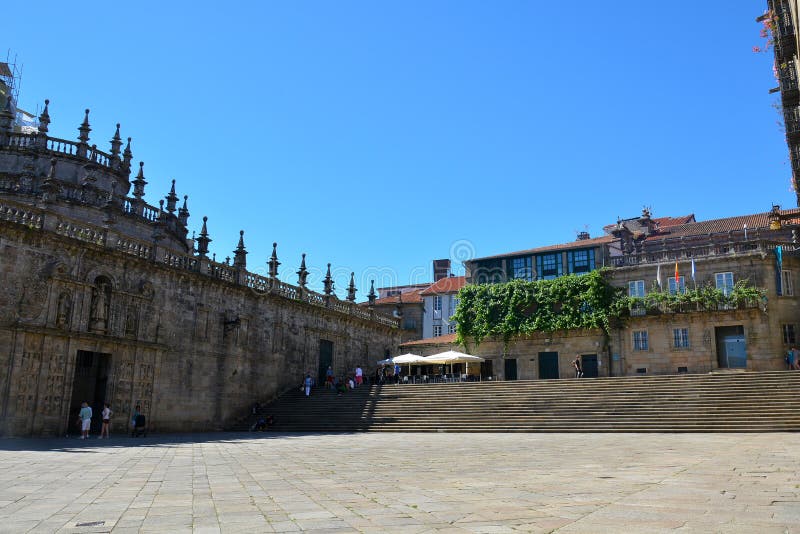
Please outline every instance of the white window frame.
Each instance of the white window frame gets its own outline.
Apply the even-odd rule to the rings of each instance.
[[[442,299],[441,295],[433,295],[433,319],[442,319]]]
[[[668,291],[670,295],[676,295],[679,291],[681,295],[686,293],[685,276],[679,276],[678,284],[676,289],[676,282],[674,277],[670,277],[668,281]]]
[[[628,286],[628,296],[642,298],[646,295],[645,286],[645,280],[635,280],[633,281],[629,281]]]
[[[792,270],[782,270],[781,275],[781,296],[794,296]]]
[[[685,349],[690,348],[689,337],[689,328],[680,327],[678,328],[673,328],[673,340],[672,344],[674,349]]]
[[[451,294],[449,297],[449,307],[450,305],[449,314],[451,318],[455,313],[457,307],[459,303],[459,300],[455,294]]]
[[[440,325],[434,325],[433,328],[433,337],[440,337],[442,334],[442,326]]]
[[[715,273],[715,288],[722,290],[725,296],[729,296],[733,289],[734,283],[734,277],[733,272],[728,271],[726,272],[721,272]],[[729,278],[730,284],[727,283]]]
[[[632,332],[633,351],[649,351],[649,345],[648,330],[636,330]]]
[[[457,323],[455,322],[450,322],[448,325],[448,334],[452,334],[456,333],[456,329]]]

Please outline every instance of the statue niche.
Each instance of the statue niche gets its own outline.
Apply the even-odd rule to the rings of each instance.
[[[125,336],[130,337],[136,337],[137,332],[138,328],[138,311],[136,307],[131,305],[126,308],[125,327],[124,331]]]
[[[72,300],[70,295],[68,292],[64,292],[59,295],[57,307],[56,322],[56,327],[65,330],[69,329],[72,309]]]
[[[111,283],[109,279],[105,277],[97,277],[92,288],[92,297],[90,311],[89,330],[98,333],[106,333],[108,328],[111,291]]]

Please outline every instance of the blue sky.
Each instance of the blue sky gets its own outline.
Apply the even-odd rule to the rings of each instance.
[[[754,54],[751,47],[763,44],[755,18],[766,8],[766,1],[652,2],[429,1],[341,2],[243,2],[215,3],[129,2],[38,5],[18,1],[5,6],[0,48],[10,49],[24,67],[19,104],[32,111],[49,97],[52,135],[74,139],[85,108],[91,108],[92,140],[105,149],[118,121],[124,136],[132,136],[135,161],[145,161],[146,200],[156,205],[175,178],[179,195],[189,194],[190,227],[198,232],[205,214],[218,260],[232,253],[243,228],[251,271],[265,270],[272,242],[277,240],[282,279],[295,284],[301,253],[305,252],[315,288],[330,261],[341,298],[353,270],[362,301],[372,277],[378,286],[429,280],[433,258],[489,255],[573,240],[579,230],[599,236],[603,225],[638,214],[646,204],[656,216],[695,214],[699,220],[768,210],[773,203],[794,207],[787,150],[773,102],[772,54]]]

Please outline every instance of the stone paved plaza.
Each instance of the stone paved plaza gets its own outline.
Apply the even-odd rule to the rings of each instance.
[[[137,440],[121,437],[106,441],[14,439],[0,440],[0,532],[282,532],[602,532],[800,532],[800,434],[269,434],[260,434],[213,434],[151,437]]]

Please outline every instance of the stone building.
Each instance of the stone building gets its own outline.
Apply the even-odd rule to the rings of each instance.
[[[363,304],[373,306],[375,311],[398,318],[400,329],[401,342],[421,339],[423,336],[423,326],[425,315],[423,300],[420,293],[430,285],[425,284],[420,287],[377,299],[373,302]]]
[[[439,326],[438,331],[442,332],[442,325],[447,326],[447,319],[453,314],[444,315],[445,322],[443,324],[442,301],[442,296],[439,297],[437,310],[433,295],[440,293],[439,287],[451,289],[446,296],[452,298],[463,283],[463,277],[459,277],[461,284],[456,287],[450,282],[455,279],[451,274],[451,259],[438,259],[432,261],[433,282],[421,283],[406,285],[395,285],[387,287],[377,288],[378,294],[375,294],[376,289],[370,288],[370,300],[361,304],[371,306],[376,310],[399,319],[401,331],[401,338],[403,342],[421,339],[432,335],[434,323]],[[451,298],[446,303],[450,305],[450,311],[455,309]]]
[[[792,170],[792,184],[797,197],[797,205],[800,206],[800,92],[798,84],[798,73],[800,69],[798,63],[798,44],[800,37],[797,32],[800,9],[797,0],[767,0],[768,11],[756,20],[764,25],[764,33],[770,40],[773,47],[775,60],[774,71],[780,85],[769,92],[780,92],[786,137]]]
[[[487,339],[470,351],[491,361],[488,374],[505,379],[563,378],[573,376],[572,360],[580,356],[586,376],[694,373],[703,373],[719,369],[776,370],[786,368],[782,357],[798,340],[800,305],[796,291],[800,269],[797,240],[800,209],[782,210],[776,205],[768,212],[698,222],[694,216],[654,218],[646,208],[641,216],[623,220],[604,228],[606,234],[593,238],[583,232],[575,241],[471,260],[465,263],[467,283],[498,283],[516,279],[532,280],[549,279],[568,274],[580,274],[606,267],[611,284],[624,289],[630,296],[643,297],[652,292],[685,293],[687,287],[713,287],[727,294],[740,279],[765,290],[766,299],[707,307],[689,303],[673,306],[660,305],[632,309],[623,324],[607,333],[593,330],[544,332],[516,340],[508,346]],[[455,347],[455,335],[403,343],[400,351],[429,354]]]
[[[189,215],[187,196],[179,200],[173,180],[171,191],[156,205],[146,203],[144,164],[134,165],[130,138],[123,142],[118,124],[107,153],[90,144],[89,110],[85,114],[76,142],[49,136],[50,118],[47,100],[36,133],[14,131],[10,97],[0,117],[0,270],[4,282],[0,296],[0,436],[61,435],[70,431],[80,402],[86,400],[99,412],[103,402],[110,402],[120,431],[138,404],[152,429],[163,431],[215,430],[223,428],[256,401],[263,401],[299,384],[306,371],[320,377],[329,364],[341,373],[395,350],[400,341],[397,319],[355,304],[353,277],[345,299],[336,298],[329,274],[322,294],[307,289],[305,257],[301,260],[296,286],[278,280],[278,246],[274,244],[267,277],[248,272],[244,233],[240,233],[231,264],[209,258],[210,237],[206,217],[197,240],[187,239]]]
[[[457,292],[465,285],[465,276],[449,276],[440,279],[420,293],[424,303],[424,309],[428,311],[425,316],[423,327],[423,337],[436,337],[446,334],[456,333],[456,322],[452,319],[458,304]]]

